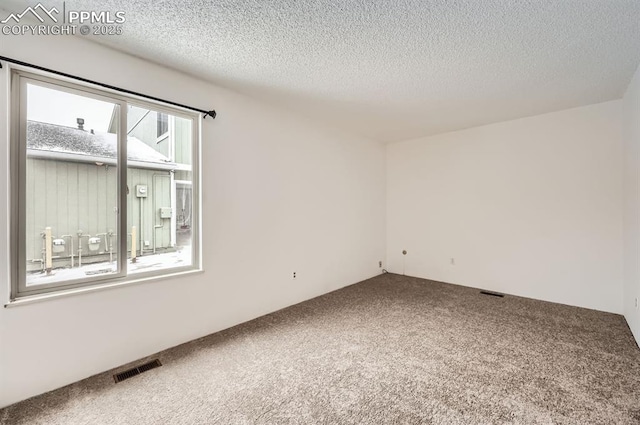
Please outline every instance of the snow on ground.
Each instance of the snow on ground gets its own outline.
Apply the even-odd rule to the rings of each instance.
[[[50,276],[43,272],[31,273],[27,273],[27,286],[41,285],[85,278],[93,276],[99,276],[108,274],[116,271],[116,262],[111,263],[107,261],[98,263],[86,264],[81,267],[53,269]],[[137,263],[131,263],[131,259],[127,259],[128,274],[133,274],[159,270],[190,265],[192,260],[191,251],[191,247],[187,246],[176,251],[164,253],[152,254],[148,254],[137,258]]]

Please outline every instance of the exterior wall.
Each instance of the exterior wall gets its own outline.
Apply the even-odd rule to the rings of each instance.
[[[78,244],[77,235],[79,231],[91,236],[116,230],[116,216],[113,209],[116,205],[116,178],[117,172],[115,167],[99,166],[92,163],[78,163],[40,159],[27,159],[27,192],[26,196],[27,212],[26,232],[27,238],[27,270],[37,270],[41,265],[31,261],[42,258],[42,239],[40,235],[46,227],[51,227],[54,239],[66,235],[73,235],[75,250],[77,254]],[[88,256],[87,239],[83,238],[83,256]],[[102,242],[100,252],[107,251],[104,236],[101,236]],[[65,255],[70,255],[70,242],[67,238]],[[55,261],[55,266],[67,265],[68,261]],[[114,238],[114,249],[116,244]]]
[[[153,252],[154,232],[156,248],[167,248],[171,246],[170,227],[169,219],[160,219],[159,208],[171,206],[171,192],[170,173],[166,171],[136,169],[132,168],[128,170],[128,181],[129,191],[127,209],[130,224],[137,226],[139,239],[138,248],[143,247],[145,252]],[[147,185],[149,195],[146,199],[136,197],[136,185]],[[156,225],[164,227],[155,229]]]
[[[172,153],[170,141],[168,137],[158,141],[157,132],[157,124],[158,114],[157,112],[137,107],[129,107],[127,114],[128,126],[129,131],[128,136],[135,137],[162,154],[179,164],[191,165],[192,154],[191,149],[192,126],[190,121],[186,119],[178,117],[171,117],[172,123],[169,124],[169,134],[174,137],[175,145]],[[113,126],[110,131],[115,133],[115,129]]]
[[[175,145],[175,162],[181,164],[191,165],[192,151],[191,153],[192,148],[191,143],[182,143],[182,141],[191,141],[192,131],[191,122],[182,118],[176,117],[174,123],[174,133],[176,142]]]
[[[128,136],[135,137],[162,154],[171,159],[169,149],[169,142],[167,137],[158,143],[157,126],[158,113],[147,109],[136,107],[129,107],[127,114],[127,119],[128,123],[127,127],[129,131]]]
[[[42,258],[42,243],[41,232],[47,227],[51,227],[54,238],[59,238],[65,235],[73,235],[74,249],[77,255],[78,243],[77,235],[80,230],[86,235],[96,236],[116,230],[116,217],[114,210],[117,202],[116,193],[117,169],[113,166],[98,166],[93,163],[85,163],[38,159],[28,159],[27,167],[27,264],[28,270],[37,270],[42,266],[37,262],[31,261]],[[163,228],[156,229],[156,246],[160,248],[170,248],[170,228],[168,220],[160,219],[159,207],[170,206],[170,172],[131,168],[128,174],[128,184],[130,191],[128,198],[127,213],[134,219],[129,221],[138,227],[141,241],[149,241],[148,246],[143,245],[147,251],[153,250],[153,239],[154,225],[161,225],[166,221]],[[98,254],[108,253],[105,236],[101,235],[101,246],[98,253],[89,253],[86,237],[82,239],[83,261],[91,261],[91,255],[102,261],[107,257]],[[144,201],[141,227],[140,198],[136,197],[135,185],[144,184],[148,186],[149,196]],[[69,266],[70,242],[67,237],[64,257],[54,261],[54,267]],[[118,247],[115,236],[113,242],[113,252]]]
[[[191,221],[192,205],[191,186],[184,182],[192,182],[191,166],[192,162],[192,124],[190,120],[175,116],[169,115],[167,123],[167,137],[158,139],[158,112],[133,106],[128,108],[127,119],[128,136],[133,136],[179,165],[169,179],[156,180],[162,189],[169,191],[155,194],[158,201],[162,195],[162,207],[172,207],[174,215],[168,225],[170,230],[169,241],[164,241],[165,233],[165,228],[155,230],[155,224],[148,230],[145,222],[145,234],[140,236],[140,246],[153,246],[153,237],[162,238],[162,242],[170,246],[189,244],[191,240]],[[159,204],[153,208],[158,212]],[[162,221],[163,227],[168,224]],[[135,204],[141,203],[139,198]],[[168,203],[165,196],[169,196]]]

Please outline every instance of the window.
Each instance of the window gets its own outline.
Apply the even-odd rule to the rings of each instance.
[[[46,75],[13,70],[12,75],[12,234],[12,299],[84,286],[125,282],[140,277],[150,277],[198,269],[198,173],[197,164],[199,116],[179,109],[142,101],[116,93],[52,78]],[[158,144],[157,137],[162,129],[166,141]]]
[[[162,113],[157,113],[157,137],[158,139],[163,138],[168,134],[169,128],[169,119],[168,114]]]

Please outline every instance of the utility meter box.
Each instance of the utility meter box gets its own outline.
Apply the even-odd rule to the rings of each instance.
[[[148,189],[147,185],[136,185],[136,196],[139,198],[146,198],[148,195]]]
[[[65,251],[65,240],[63,239],[54,239],[52,242],[52,251],[55,253],[61,253]]]
[[[161,207],[160,210],[160,218],[164,219],[168,219],[172,217],[172,208],[170,207]]]
[[[88,240],[88,247],[91,252],[94,252],[99,250],[101,242],[101,239],[98,237],[90,237]]]

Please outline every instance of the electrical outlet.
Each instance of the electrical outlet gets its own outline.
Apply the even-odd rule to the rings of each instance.
[[[292,279],[296,279],[297,277],[297,273],[294,271],[292,274]]]
[[[383,262],[381,261],[378,262],[379,268],[382,268],[383,264]]]
[[[635,301],[635,308],[638,309],[639,305],[638,303],[638,299],[636,296]]]
[[[455,265],[455,258],[450,258],[450,263],[451,265]]]

